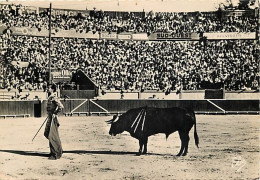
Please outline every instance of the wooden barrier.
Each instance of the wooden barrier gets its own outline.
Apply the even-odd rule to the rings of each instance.
[[[209,103],[205,100],[97,100],[93,101],[95,102],[104,108],[111,113],[124,112],[132,108],[145,107],[145,106],[162,108],[173,107],[188,107],[195,110],[196,111],[200,112],[201,111],[215,112],[220,111],[218,108]],[[104,112],[99,107],[91,103],[90,104],[90,112]]]
[[[107,114],[122,113],[132,108],[145,107],[145,106],[162,108],[173,107],[187,107],[193,109],[196,113],[211,114],[255,114],[259,113],[259,100],[147,100],[129,100],[119,99],[115,100],[79,99],[68,99],[66,100],[62,99],[61,101],[64,106],[64,108],[59,115],[61,116],[66,115],[70,115],[77,114],[75,115]],[[10,101],[0,101],[0,117],[19,116],[29,116],[34,117],[47,116],[46,108],[47,100],[42,101],[32,100],[34,101],[25,100],[21,101],[17,100],[12,100]]]
[[[110,100],[100,100],[94,99],[90,100],[86,99],[69,99],[65,101],[64,100],[60,101],[64,104],[64,110],[59,115],[70,115],[77,114],[75,115],[107,114],[113,114],[122,113],[132,108],[144,107],[144,106],[165,108],[170,107],[187,107],[193,109],[196,113],[209,114],[239,114],[241,111],[241,114],[259,114],[259,100],[147,100],[149,99],[143,100],[126,100],[122,99]],[[42,113],[44,117],[46,115],[46,105],[47,101],[43,101],[44,106],[41,107],[45,108],[41,110],[45,112],[45,113]]]
[[[21,117],[25,118],[26,117],[30,117],[30,114],[23,114],[19,115],[0,115],[1,118],[2,116],[5,120],[7,117],[13,117],[13,118],[17,117]]]
[[[34,117],[35,113],[34,115],[35,110],[34,108],[34,104],[38,104],[42,102],[35,100],[9,100],[7,101],[0,101],[0,115],[3,116],[21,116],[25,115],[28,116],[32,116]]]
[[[87,99],[86,103],[85,101],[84,103],[85,99],[68,99],[66,100],[62,99],[61,102],[63,104],[64,108],[62,111],[59,115],[67,115],[71,114],[72,111],[76,113],[79,112],[88,112],[89,110],[89,100]],[[45,101],[42,101],[42,110],[41,112],[42,116],[46,116],[47,114],[46,108],[47,106],[47,100],[43,100]]]
[[[259,100],[212,100],[212,102],[213,102],[219,106],[224,107],[226,111],[259,111]]]

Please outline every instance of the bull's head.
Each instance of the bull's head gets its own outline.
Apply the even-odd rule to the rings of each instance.
[[[111,125],[109,132],[110,135],[114,136],[121,133],[125,130],[124,128],[124,124],[122,122],[121,120],[120,122],[121,116],[115,115],[114,114],[113,119],[106,121],[108,124],[112,124]]]

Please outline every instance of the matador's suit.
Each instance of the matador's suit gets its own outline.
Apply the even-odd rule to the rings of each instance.
[[[56,115],[63,109],[63,105],[62,104],[55,95],[54,96],[53,94],[49,96],[47,105],[48,121],[47,121],[44,133],[44,136],[49,140],[50,152],[50,156],[56,159],[58,159],[62,156],[62,152],[63,152],[61,143],[58,131],[59,123]]]

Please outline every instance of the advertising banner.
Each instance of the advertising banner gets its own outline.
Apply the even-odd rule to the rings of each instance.
[[[121,40],[131,40],[132,39],[132,35],[130,34],[118,34],[118,39]]]
[[[198,33],[191,33],[191,39],[194,40],[199,40],[200,38]]]
[[[58,32],[52,33],[52,37],[56,37],[59,38],[57,37],[72,38],[84,38],[95,39],[99,39],[99,34],[97,33],[94,34],[93,32],[83,33],[76,32],[75,30],[59,30]]]
[[[100,35],[100,39],[107,39],[116,40],[117,38],[117,34],[115,33],[101,33]]]
[[[132,34],[132,39],[135,40],[149,40],[147,34],[145,33],[138,33],[136,34]]]
[[[254,32],[246,33],[232,32],[228,32],[224,33],[220,32],[221,33],[203,33],[203,36],[207,37],[208,40],[221,39],[256,39],[256,33]]]
[[[163,33],[153,33],[149,36],[149,40],[169,40],[184,39],[191,39],[191,34],[189,33],[178,34],[170,33],[165,33],[161,32]]]
[[[57,32],[56,32],[53,30],[51,34],[51,37],[55,37],[60,38],[58,37],[71,38],[84,38],[95,39],[99,39],[99,34],[97,33],[94,34],[93,32],[83,33],[76,32],[75,30],[60,30]],[[13,35],[20,35],[31,36],[48,37],[49,35],[49,31],[45,29],[40,30],[40,31],[36,28],[18,27],[12,27],[10,28],[11,30]],[[0,33],[2,33],[2,31],[6,28],[0,26]]]
[[[89,12],[84,10],[79,10],[63,9],[52,9],[52,14],[55,15],[62,15],[73,16],[77,16],[79,13],[83,15],[84,16],[90,15],[89,14]],[[45,12],[49,9],[47,8],[39,8],[39,12],[42,13],[40,12]]]
[[[48,30],[43,29],[40,31],[39,32],[37,28],[18,27],[12,27],[9,29],[11,29],[13,34],[16,35],[20,35],[35,36],[44,36],[42,37],[48,36],[49,32],[48,34]]]
[[[255,16],[255,11],[254,9],[251,9],[247,10],[239,10],[225,11],[222,12],[223,16]]]
[[[51,74],[54,79],[58,79],[63,78],[61,79],[67,78],[71,78],[72,76],[72,71],[68,70],[64,70],[52,69],[51,72]]]

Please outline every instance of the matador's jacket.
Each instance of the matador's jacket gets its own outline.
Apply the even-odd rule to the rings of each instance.
[[[57,116],[58,113],[63,109],[63,105],[62,104],[57,97],[53,94],[51,94],[48,99],[47,106],[48,119],[46,125],[44,133],[44,135],[49,141],[50,151],[50,155],[56,157],[54,158],[59,159],[62,155],[62,147],[58,131],[58,127],[60,126]]]

